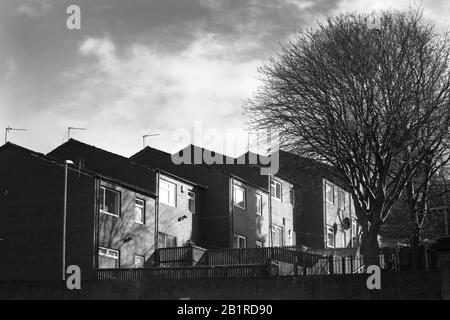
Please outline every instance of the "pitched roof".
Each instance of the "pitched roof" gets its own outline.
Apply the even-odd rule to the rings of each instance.
[[[71,159],[77,166],[77,162],[81,162],[83,167],[95,172],[105,177],[124,185],[133,187],[141,191],[154,195],[156,194],[156,171],[136,163],[128,158],[84,143],[74,139],[70,140],[48,153],[48,156],[62,160]]]
[[[64,167],[65,163],[64,162],[60,160],[32,150],[16,144],[12,143],[8,141],[4,145],[0,146],[0,152],[3,152],[10,149],[16,150],[23,153],[28,155],[34,157],[60,167]],[[82,172],[87,175],[94,176],[95,175],[86,170],[80,170],[80,172]]]

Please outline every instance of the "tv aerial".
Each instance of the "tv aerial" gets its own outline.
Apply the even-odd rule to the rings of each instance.
[[[10,131],[27,131],[27,129],[17,128],[13,128],[9,126],[6,128],[5,129],[5,144],[7,143],[8,139],[8,135]]]

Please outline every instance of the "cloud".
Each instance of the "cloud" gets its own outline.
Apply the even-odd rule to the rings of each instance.
[[[169,55],[156,51],[150,47],[142,44],[135,44],[120,50],[110,38],[87,38],[79,45],[79,54],[85,58],[86,62],[65,75],[67,81],[73,82],[72,91],[58,110],[59,115],[76,120],[87,119],[86,124],[89,128],[98,128],[100,133],[116,136],[113,144],[121,143],[125,146],[130,139],[135,139],[148,130],[156,130],[165,134],[158,140],[172,147],[174,142],[170,140],[171,132],[181,128],[191,129],[197,121],[202,122],[205,129],[211,128],[223,131],[230,129],[242,130],[245,121],[241,111],[242,100],[251,95],[256,86],[256,68],[263,62],[256,59],[244,61],[228,59],[230,51],[239,50],[226,41],[211,34],[203,37],[184,50]],[[93,130],[89,129],[90,137],[94,134]]]
[[[15,60],[11,59],[9,59],[5,64],[5,72],[4,76],[5,80],[9,80],[16,75],[17,70],[17,66]]]

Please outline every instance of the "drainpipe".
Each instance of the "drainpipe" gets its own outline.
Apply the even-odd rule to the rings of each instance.
[[[328,249],[328,244],[327,246],[328,240],[328,234],[327,215],[327,211],[326,192],[326,186],[327,180],[324,178],[322,178],[322,196],[323,220],[323,239],[324,249]]]
[[[230,212],[230,231],[231,231],[229,240],[231,245],[229,246],[232,248],[234,244],[234,198],[234,178],[232,177],[230,177],[230,189],[229,187],[230,202],[229,200],[230,206],[229,210]]]
[[[269,213],[268,215],[269,221],[268,220],[269,226],[269,246],[271,247],[273,246],[272,227],[272,198],[271,189],[272,175],[270,174],[268,175],[269,189],[269,199],[268,203],[269,207],[268,209]]]
[[[63,229],[62,250],[62,280],[65,280],[66,268],[66,230],[67,226],[66,225],[67,209],[68,187],[68,165],[74,163],[70,160],[65,160],[64,181],[64,192],[63,213]]]
[[[97,270],[99,266],[98,263],[99,239],[100,235],[99,236],[100,229],[99,224],[100,226],[100,202],[99,204],[100,199],[99,195],[100,191],[100,179],[97,177],[95,177],[94,184],[94,218],[95,216],[94,223],[94,251],[93,268]]]
[[[159,185],[160,175],[159,170],[156,170],[156,188],[155,207],[155,235],[154,239],[155,243],[154,247],[156,252],[159,246]]]

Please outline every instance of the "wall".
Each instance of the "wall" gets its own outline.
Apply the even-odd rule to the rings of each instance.
[[[4,238],[0,243],[0,280],[11,280],[15,279],[26,280],[60,279],[62,275],[63,204],[64,196],[64,165],[47,160],[43,156],[19,147],[5,145],[0,152],[0,238]],[[69,169],[68,182],[66,265],[75,264],[80,266],[85,271],[88,278],[93,267],[94,237],[94,223],[95,219],[94,200],[95,181],[93,177]]]
[[[324,228],[323,215],[323,202],[322,177],[315,177],[310,177],[309,182],[302,185],[297,189],[295,201],[294,214],[296,222],[295,228],[296,232],[297,245],[302,245],[314,248],[324,248],[324,239],[323,232]]]
[[[273,179],[281,183],[282,187],[282,194],[281,201],[272,197],[271,203],[272,209],[272,224],[276,225],[283,228],[284,238],[284,245],[295,245],[293,206],[290,203],[290,191],[293,187],[293,185],[282,179],[275,177]],[[291,236],[289,235],[289,231],[291,231]]]
[[[226,248],[231,247],[231,212],[230,203],[229,180],[228,176],[217,171],[200,165],[192,165],[186,164],[176,165],[172,162],[170,154],[148,147],[131,157],[133,161],[152,168],[157,168],[200,185],[207,186],[200,191],[203,201],[200,202],[199,223],[199,229],[197,245],[207,248]]]
[[[146,261],[146,265],[150,265],[149,259],[154,250],[155,238],[155,199],[145,195],[140,194],[115,184],[103,180],[100,185],[120,192],[120,198],[121,208],[120,217],[113,216],[105,213],[99,212],[99,246],[120,251],[120,267],[125,268],[134,266],[134,255],[140,255],[145,257]],[[136,197],[145,200],[146,204],[145,224],[135,222],[135,201]],[[127,242],[123,241],[130,236],[131,240]]]
[[[247,241],[247,247],[252,248],[256,247],[256,241],[262,242],[265,247],[269,246],[269,215],[268,194],[237,179],[230,179],[231,183],[245,189],[246,197],[246,208],[244,209],[236,205],[232,205],[233,233],[246,237]],[[262,215],[256,214],[256,193],[262,196]]]
[[[352,240],[353,235],[351,225],[350,223],[350,229],[346,230],[342,227],[342,222],[341,220],[345,217],[349,217],[351,221],[356,218],[354,215],[353,201],[351,201],[349,206],[343,209],[339,209],[339,192],[346,192],[344,193],[347,197],[349,192],[347,192],[334,183],[329,180],[323,179],[323,199],[325,215],[324,219],[325,221],[324,231],[325,241],[326,239],[326,228],[327,226],[331,227],[335,224],[337,224],[337,230],[334,236],[335,242],[335,248],[342,248],[351,247],[353,243]],[[326,200],[326,186],[327,184],[333,187],[334,193],[334,204]]]
[[[120,281],[83,281],[81,291],[70,291],[64,288],[64,284],[60,282],[12,282],[0,283],[0,299],[172,299],[189,298],[193,300],[243,300],[248,299],[252,300],[263,299],[271,300],[280,299],[284,300],[293,299],[297,300],[302,299],[441,299],[440,273],[401,272],[403,273],[386,273],[381,276],[381,290],[368,290],[366,286],[367,275],[336,275],[330,276],[282,277],[249,279],[174,280]]]
[[[159,202],[159,232],[161,232],[176,237],[177,242],[177,246],[184,246],[189,239],[197,243],[198,241],[198,214],[192,214],[188,209],[188,191],[193,191],[196,195],[196,211],[200,212],[201,193],[195,188],[193,186],[168,176],[161,174],[160,179],[176,184],[176,206],[174,207]],[[178,219],[184,216],[187,217],[180,221]]]

